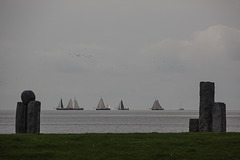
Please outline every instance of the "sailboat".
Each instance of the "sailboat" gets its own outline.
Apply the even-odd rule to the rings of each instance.
[[[163,109],[161,105],[160,105],[158,100],[155,100],[155,101],[151,109],[152,110],[164,110],[164,107]]]
[[[122,99],[118,107],[116,108],[119,110],[129,110],[129,108],[125,108],[123,104],[123,103]]]
[[[60,110],[82,110],[85,108],[80,108],[76,99],[75,97],[73,103],[71,97],[66,108],[63,107],[62,98],[57,108],[55,109]]]
[[[61,99],[56,109],[59,110],[64,110],[65,108],[64,109],[63,104],[62,99]]]
[[[110,108],[105,107],[104,103],[103,98],[101,98],[96,109],[97,110],[110,110]]]

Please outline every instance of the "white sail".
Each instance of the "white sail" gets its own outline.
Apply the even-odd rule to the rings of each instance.
[[[57,108],[61,108],[61,101],[60,101],[57,107]]]
[[[106,108],[104,104],[103,98],[101,98],[98,104],[97,109],[105,109]]]
[[[72,99],[70,99],[68,104],[66,108],[73,108],[73,106]]]
[[[120,102],[118,107],[117,108],[119,111],[121,108],[121,102]]]
[[[80,108],[76,99],[75,97],[74,99],[74,108],[79,109]]]
[[[156,99],[152,107],[152,109],[157,110],[163,110],[163,109],[159,103],[158,99],[157,101]]]

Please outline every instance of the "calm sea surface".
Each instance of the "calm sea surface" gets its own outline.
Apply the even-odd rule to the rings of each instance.
[[[143,111],[138,110],[132,111],[120,111],[116,110],[104,111],[89,110],[77,111],[61,111],[53,110],[49,111],[41,111],[41,133],[119,133],[142,132],[189,132],[189,118],[198,118],[198,111],[156,111],[147,110]],[[15,133],[15,111],[10,111],[0,110],[0,134],[10,134]],[[227,132],[240,132],[240,111],[227,111]]]

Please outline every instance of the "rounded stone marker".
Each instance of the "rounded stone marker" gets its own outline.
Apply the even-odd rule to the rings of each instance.
[[[35,97],[36,99],[34,92],[30,90],[25,90],[27,91],[23,91],[21,95],[21,97],[23,104],[27,105],[30,101],[35,101]]]

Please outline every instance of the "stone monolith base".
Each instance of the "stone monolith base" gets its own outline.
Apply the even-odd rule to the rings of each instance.
[[[214,103],[212,110],[212,131],[215,132],[226,132],[226,106],[225,104],[220,102],[215,102],[217,103]]]

